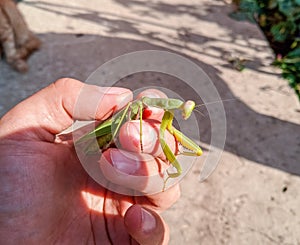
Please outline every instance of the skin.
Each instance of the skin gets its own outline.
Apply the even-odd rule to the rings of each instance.
[[[179,187],[175,186],[165,192],[150,196],[142,196],[138,197],[121,195],[110,191],[99,185],[88,176],[82,167],[76,155],[72,141],[68,140],[59,140],[55,135],[72,125],[74,119],[105,119],[132,99],[132,94],[128,89],[115,88],[109,92],[107,88],[101,88],[84,84],[78,81],[70,79],[61,79],[23,101],[6,114],[0,121],[0,244],[151,244],[167,244],[169,237],[168,227],[158,213],[171,206],[179,197]],[[114,158],[112,154],[118,154],[120,150],[113,150],[117,152],[108,151],[99,162],[102,167],[108,164],[121,171],[127,172],[128,168],[135,168],[136,172],[143,172],[138,161],[132,162],[133,167],[128,159],[122,159],[124,153]],[[155,171],[158,159],[149,154],[134,153],[137,159],[147,158],[147,165],[151,171]],[[75,108],[76,102],[80,94],[86,102]],[[114,182],[114,177],[110,175],[110,180]],[[100,105],[96,102],[102,97]]]

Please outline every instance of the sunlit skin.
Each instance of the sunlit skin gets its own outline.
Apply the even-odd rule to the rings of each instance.
[[[127,149],[134,147],[139,146],[141,152],[151,153],[146,147],[143,141],[145,140],[149,140],[149,137],[145,137],[144,132],[152,126],[144,128],[143,123],[146,127],[150,122],[145,123],[143,116],[145,115],[148,119],[152,115],[151,111],[156,111],[154,115],[158,115],[161,119],[161,110],[163,115],[160,123],[158,134],[160,145],[156,146],[161,148],[165,156],[165,159],[176,169],[177,173],[171,173],[167,171],[167,177],[164,182],[163,190],[164,190],[166,182],[169,178],[176,178],[180,176],[182,172],[181,164],[177,160],[174,150],[170,148],[169,142],[165,138],[165,133],[168,132],[175,137],[176,141],[178,142],[187,149],[190,150],[187,154],[191,156],[202,156],[202,149],[191,139],[186,136],[180,131],[173,127],[173,119],[175,110],[181,111],[183,119],[187,120],[191,115],[195,107],[195,102],[190,100],[185,102],[179,99],[177,99],[162,97],[164,98],[140,96],[140,99],[134,101],[127,104],[124,109],[120,111],[112,118],[101,123],[96,129],[80,138],[77,142],[78,144],[90,139],[92,137],[98,137],[98,145],[95,141],[90,144],[85,151],[86,153],[90,153],[101,148],[102,150],[108,148],[115,140],[124,122],[130,123],[136,129],[135,134],[139,133],[139,144],[133,137],[133,140],[128,142],[132,142],[132,146],[127,147]],[[136,124],[137,121],[132,119],[139,117],[139,128]],[[124,130],[120,132],[124,135]],[[127,142],[120,139],[121,142]],[[145,109],[147,113],[143,113]],[[123,144],[125,147],[127,144]]]
[[[122,99],[124,105],[132,99],[132,93],[126,89],[113,89],[108,95],[102,96],[109,91],[104,88],[98,88],[69,79],[61,79],[18,105],[5,115],[0,122],[0,244],[107,244],[111,243],[116,244],[167,244],[169,235],[168,228],[158,213],[172,205],[179,198],[179,189],[177,185],[162,193],[152,196],[137,197],[120,195],[110,191],[100,186],[91,179],[83,169],[76,155],[72,140],[57,140],[56,135],[71,125],[74,119],[106,119],[116,110],[120,109],[116,103]],[[116,154],[116,158],[110,160],[116,168],[124,169],[123,162],[117,149],[113,149],[117,152],[106,151],[108,159]],[[83,88],[88,95],[85,102],[74,114],[74,108],[77,99]],[[148,163],[153,172],[157,164],[155,156],[147,154]],[[97,107],[98,98],[103,96],[101,105]],[[137,152],[137,158],[146,156],[146,154]],[[138,162],[133,162],[133,167],[139,167]],[[95,115],[91,108],[98,108]],[[100,159],[100,164],[104,164]]]

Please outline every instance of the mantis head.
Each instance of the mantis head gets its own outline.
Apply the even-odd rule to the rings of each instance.
[[[181,105],[182,109],[182,115],[185,120],[189,118],[192,112],[195,107],[195,102],[191,100],[187,100],[189,101],[184,102],[182,106]]]

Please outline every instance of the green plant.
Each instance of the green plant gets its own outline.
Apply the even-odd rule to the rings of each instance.
[[[274,62],[273,64],[281,68],[283,72],[282,74],[284,78],[288,80],[289,84],[295,91],[300,99],[300,47],[299,47],[288,53],[285,57],[281,59],[277,58]]]
[[[300,0],[237,0],[233,1],[237,4],[237,10],[230,16],[239,20],[248,20],[257,24],[264,34],[275,54],[275,60],[273,64],[281,68],[283,77],[288,80],[290,85],[295,90],[300,100]]]

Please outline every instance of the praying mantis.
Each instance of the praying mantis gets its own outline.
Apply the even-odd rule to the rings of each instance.
[[[79,139],[76,143],[80,143],[92,138],[96,137],[97,141],[87,146],[85,150],[87,154],[98,150],[99,149],[106,149],[112,145],[122,125],[127,121],[139,118],[140,136],[140,144],[141,152],[143,152],[143,143],[142,139],[143,129],[142,130],[143,113],[144,109],[153,107],[163,109],[164,111],[159,131],[159,141],[164,154],[167,160],[177,171],[170,173],[167,169],[167,177],[164,183],[164,189],[166,183],[169,178],[175,178],[181,175],[182,171],[182,168],[175,155],[170,148],[165,139],[165,133],[167,129],[183,147],[189,150],[188,152],[182,152],[182,154],[193,156],[201,156],[202,152],[201,148],[196,143],[174,127],[173,125],[174,113],[177,110],[181,111],[183,119],[188,119],[195,107],[195,102],[190,100],[186,101],[185,102],[179,99],[167,98],[156,98],[142,97],[142,98],[127,104],[127,106],[118,112],[112,117],[103,122],[92,131]]]

